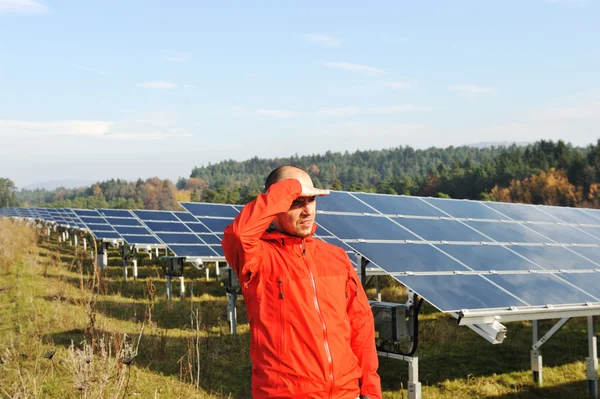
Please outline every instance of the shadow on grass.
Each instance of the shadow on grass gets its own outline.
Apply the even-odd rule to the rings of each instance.
[[[242,398],[251,398],[251,364],[249,358],[249,334],[239,334],[235,337],[225,333],[212,334],[208,336],[199,337],[197,347],[193,347],[194,337],[167,337],[163,330],[156,330],[149,332],[147,328],[140,343],[138,354],[134,361],[135,366],[165,375],[175,376],[191,384],[190,372],[195,373],[199,364],[199,386],[206,391],[219,393],[225,397]],[[86,338],[83,330],[70,330],[51,335],[55,345],[70,346],[73,341],[77,347]],[[96,339],[104,337],[106,341],[111,334],[104,331],[97,331],[95,335]],[[200,353],[199,362],[189,358],[189,352]]]
[[[529,322],[516,322],[506,324],[509,334],[503,344],[493,346],[468,328],[456,326],[452,318],[441,317],[433,320],[424,320],[420,322],[420,345],[417,354],[419,360],[420,380],[423,385],[435,385],[446,380],[463,379],[469,376],[488,376],[522,371],[530,372],[531,326]],[[588,356],[586,325],[586,319],[573,319],[559,330],[542,348],[544,367],[551,367],[564,365],[583,360]],[[401,383],[405,384],[408,378],[408,367],[406,362],[387,358],[380,358],[379,372],[382,379],[382,384],[385,390],[400,390]],[[540,326],[544,333],[553,325],[555,320],[540,321]],[[582,382],[584,391],[586,384]]]
[[[531,399],[552,398],[561,399],[567,398],[572,399],[588,399],[590,397],[587,391],[587,382],[584,380],[548,387],[538,387],[533,384],[524,386],[521,387],[518,393],[505,394],[497,396],[490,396],[489,399],[514,399],[516,398]]]

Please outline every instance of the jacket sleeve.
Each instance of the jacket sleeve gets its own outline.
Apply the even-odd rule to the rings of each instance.
[[[354,269],[348,260],[349,276],[348,280],[349,286],[349,293],[347,307],[347,311],[351,327],[351,346],[354,353],[358,359],[362,371],[361,386],[361,395],[373,399],[381,399],[382,397],[380,378],[377,373],[378,367],[378,357],[375,344],[374,321],[372,312],[365,292]]]
[[[232,224],[225,228],[222,244],[227,262],[235,271],[241,283],[247,283],[259,269],[261,262],[261,243],[260,238],[278,214],[288,211],[293,201],[297,199],[303,190],[299,181],[295,179],[287,179],[271,185],[267,193],[258,195],[256,199],[246,205],[235,219]]]

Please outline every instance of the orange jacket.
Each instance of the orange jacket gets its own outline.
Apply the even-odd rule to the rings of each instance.
[[[268,193],[259,195],[256,200],[246,205],[230,226],[226,227],[222,243],[228,263],[235,269],[241,284],[251,331],[250,357],[252,362],[252,394],[254,399],[270,398],[319,399],[355,399],[361,394],[373,399],[381,399],[380,379],[377,373],[378,361],[375,345],[373,316],[366,295],[346,254],[342,249],[309,236],[303,239],[278,232],[266,232],[277,214],[287,212],[293,202],[301,193],[301,183],[290,178],[272,185]]]

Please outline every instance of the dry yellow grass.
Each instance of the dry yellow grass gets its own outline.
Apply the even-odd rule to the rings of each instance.
[[[230,336],[224,319],[226,304],[223,289],[214,281],[206,282],[201,272],[189,268],[188,293],[193,289],[195,297],[166,302],[164,284],[158,267],[145,259],[140,261],[140,280],[124,282],[117,252],[109,260],[110,265],[102,277],[101,292],[95,301],[90,301],[91,261],[86,253],[36,234],[33,228],[0,219],[0,394],[0,398],[70,398],[93,397],[186,398],[213,399],[250,397],[250,364],[248,356],[249,338],[243,303],[237,308],[240,321],[237,338]],[[584,359],[587,351],[584,319],[571,321],[544,346],[544,387],[538,388],[532,384],[529,368],[530,323],[510,323],[509,336],[503,345],[493,346],[465,327],[458,327],[453,320],[424,305],[421,319],[420,374],[424,398],[587,398]],[[386,399],[406,398],[407,367],[405,362],[381,358],[380,373]],[[406,298],[405,290],[382,279],[382,300],[403,302]],[[136,346],[143,326],[137,355],[129,366],[122,361]],[[553,322],[547,321],[542,326],[548,328]],[[374,289],[369,288],[369,295],[375,296]],[[51,359],[44,358],[54,351]]]

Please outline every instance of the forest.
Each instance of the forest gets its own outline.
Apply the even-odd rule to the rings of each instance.
[[[600,161],[600,140],[584,148],[573,146],[562,141],[542,140],[525,146],[504,146],[481,148],[464,146],[442,148],[416,149],[406,146],[381,150],[357,151],[352,153],[328,152],[321,154],[268,159],[253,158],[240,162],[231,160],[195,167],[187,178],[181,177],[176,183],[154,177],[133,182],[117,179],[102,181],[91,186],[74,189],[38,190],[16,190],[10,179],[0,179],[0,200],[12,205],[85,208],[160,209],[179,209],[178,201],[192,201],[245,204],[262,191],[264,179],[273,168],[288,164],[300,166],[308,171],[317,187],[339,190],[450,198],[529,203],[551,205],[599,207]]]

